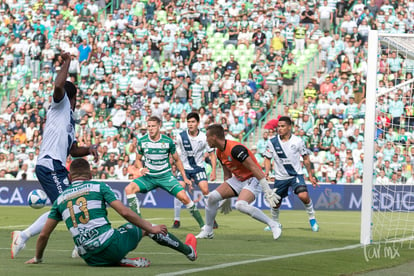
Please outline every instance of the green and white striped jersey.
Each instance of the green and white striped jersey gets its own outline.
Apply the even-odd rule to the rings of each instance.
[[[161,135],[160,139],[157,141],[152,141],[148,134],[138,140],[138,146],[137,150],[140,155],[144,156],[145,167],[149,169],[149,175],[158,175],[162,174],[171,170],[171,167],[169,157],[170,154],[175,154],[176,150],[176,147],[172,139],[165,135]]]
[[[112,236],[114,232],[107,217],[106,203],[111,203],[117,199],[111,188],[106,184],[102,182],[88,181],[74,181],[55,201],[48,217],[58,221],[63,220],[71,233],[74,241],[79,250],[81,257],[86,258],[92,254],[98,253],[109,245]]]

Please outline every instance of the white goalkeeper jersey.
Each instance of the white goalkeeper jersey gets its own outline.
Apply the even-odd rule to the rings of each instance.
[[[204,168],[204,154],[207,150],[207,152],[211,152],[214,150],[208,146],[205,133],[199,131],[198,135],[194,137],[189,134],[187,129],[178,135],[176,139],[177,150],[181,160],[182,160],[185,170],[193,170],[199,168]]]
[[[301,157],[305,155],[309,155],[309,151],[306,147],[302,139],[294,135],[291,135],[291,138],[286,142],[281,141],[279,135],[276,135],[274,138],[268,139],[264,156],[269,159],[274,159],[275,163],[275,176],[276,180],[283,180],[292,178],[298,175],[303,175],[303,171],[301,161]]]
[[[40,151],[37,163],[54,171],[52,159],[60,161],[65,168],[66,159],[70,152],[70,149],[75,141],[75,122],[69,99],[65,92],[65,95],[60,102],[56,103],[53,99],[51,106],[47,112],[46,123],[44,130],[42,143],[40,147]]]

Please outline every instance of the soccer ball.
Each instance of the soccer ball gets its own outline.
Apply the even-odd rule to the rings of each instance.
[[[35,209],[39,209],[44,207],[48,198],[46,194],[43,190],[39,189],[34,189],[36,190],[31,191],[28,196],[28,202],[29,206]]]

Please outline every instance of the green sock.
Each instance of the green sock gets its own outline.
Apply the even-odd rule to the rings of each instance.
[[[135,194],[129,194],[131,195],[127,195],[127,201],[130,208],[136,213],[140,216],[141,216],[140,210],[139,203],[138,199]]]
[[[192,251],[189,246],[183,243],[176,237],[171,233],[167,233],[167,235],[159,234],[149,234],[149,237],[155,241],[159,244],[163,246],[166,246],[182,253],[186,255],[190,254]]]
[[[186,206],[188,209],[190,213],[195,219],[201,228],[205,225],[202,217],[196,205],[193,202],[188,205],[192,204],[192,206]]]

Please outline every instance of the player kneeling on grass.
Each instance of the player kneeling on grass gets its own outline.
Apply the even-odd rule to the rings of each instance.
[[[129,252],[135,249],[143,236],[148,236],[161,245],[169,247],[182,253],[193,262],[197,257],[196,246],[197,242],[195,236],[189,233],[184,244],[167,230],[166,225],[153,225],[139,216],[117,199],[111,188],[103,182],[90,181],[91,173],[88,162],[83,159],[75,159],[70,166],[70,176],[72,183],[57,199],[54,203],[47,221],[38,238],[35,257],[25,263],[32,264],[42,263],[42,257],[50,235],[57,225],[59,221],[64,220],[68,229],[72,235],[80,256],[90,266],[106,266],[117,265],[135,267],[147,267],[151,263],[145,258],[138,258],[130,259],[125,257]],[[116,229],[112,228],[107,216],[106,202],[129,222]]]

